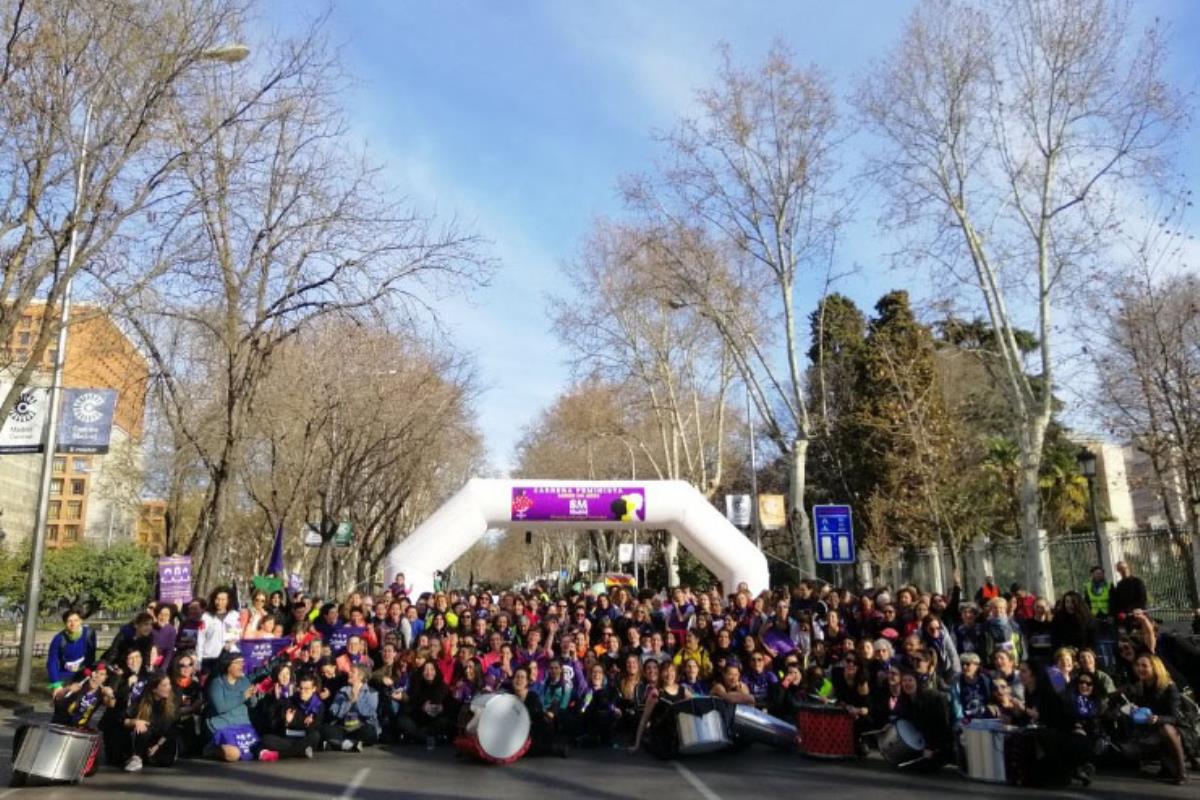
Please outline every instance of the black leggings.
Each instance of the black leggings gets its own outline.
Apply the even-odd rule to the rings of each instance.
[[[178,756],[179,745],[177,739],[172,733],[164,737],[156,734],[145,733],[147,734],[132,734],[132,747],[133,753],[140,757],[144,766],[161,767],[169,767],[173,766]],[[161,741],[153,754],[149,753],[150,748]]]
[[[378,742],[378,734],[373,726],[363,723],[353,730],[347,731],[343,725],[338,723],[328,723],[321,728],[321,737],[333,748],[340,748],[344,741],[360,742],[365,746],[372,746]]]
[[[261,737],[261,742],[264,749],[277,752],[281,758],[295,758],[303,756],[306,747],[310,747],[315,750],[319,748],[321,741],[321,734],[316,728],[310,728],[305,731],[303,736],[283,736],[275,734],[267,734]]]
[[[413,717],[402,712],[397,718],[396,726],[401,736],[412,741],[419,741],[428,737],[450,737],[454,732],[455,722],[447,713],[433,719],[425,717],[419,722]]]

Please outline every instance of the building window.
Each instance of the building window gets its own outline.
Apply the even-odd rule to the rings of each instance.
[[[47,526],[47,535],[48,541],[56,542],[58,538],[58,526],[52,525]]]
[[[90,471],[90,459],[86,457],[77,457],[72,458],[72,471],[85,473]]]
[[[23,331],[19,333],[18,342],[20,345],[27,346],[31,343],[31,333],[27,331]]]
[[[53,463],[53,471],[56,473],[64,472],[66,468],[66,457],[62,456],[55,456]]]
[[[22,329],[28,329],[32,327],[32,317],[29,315],[24,315],[21,317],[21,321],[20,325]]]
[[[50,491],[52,495],[62,495],[64,483],[62,478],[53,478],[51,481],[51,486]]]
[[[64,531],[65,529],[64,541],[73,542],[78,541],[79,535],[79,525],[66,525]]]
[[[68,501],[67,506],[67,519],[72,520],[77,520],[81,519],[82,513],[82,501]]]
[[[48,518],[57,518],[61,516],[62,504],[60,500],[49,501],[48,510]]]
[[[85,481],[82,479],[71,479],[71,495],[83,495],[85,492]]]

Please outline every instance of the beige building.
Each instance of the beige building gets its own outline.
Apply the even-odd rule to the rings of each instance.
[[[119,392],[108,454],[55,454],[48,511],[47,546],[53,548],[69,547],[86,540],[102,544],[131,540],[140,505],[141,471],[140,449],[149,372],[145,358],[113,320],[93,307],[77,305],[73,310],[77,320],[69,330],[63,382],[65,388],[109,388]],[[43,454],[0,454],[0,522],[11,546],[30,538],[34,525]],[[9,377],[30,358],[30,349],[40,330],[44,305],[29,306],[0,357]],[[34,377],[33,385],[49,385],[56,349],[48,348]]]

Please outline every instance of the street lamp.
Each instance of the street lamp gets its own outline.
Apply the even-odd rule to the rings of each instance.
[[[1076,456],[1080,472],[1085,477],[1088,486],[1090,511],[1098,565],[1104,565],[1099,526],[1099,518],[1097,509],[1095,483],[1097,472],[1097,457],[1088,447],[1084,446],[1079,451]]]
[[[83,203],[83,187],[94,106],[90,98],[86,105],[71,219],[71,228],[67,257],[67,275],[63,290],[55,355],[49,390],[49,407],[29,576],[27,585],[26,604],[17,672],[16,690],[20,694],[28,693],[31,685],[32,656],[36,638],[50,489],[59,415],[59,408],[66,354],[75,261],[77,256],[77,237],[79,216]],[[196,60],[234,63],[244,60],[251,50],[244,44],[232,43],[201,51]]]

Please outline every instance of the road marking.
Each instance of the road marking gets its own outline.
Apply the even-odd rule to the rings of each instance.
[[[721,798],[700,779],[696,774],[676,760],[670,762],[681,775],[699,794],[705,800],[721,800]]]
[[[369,767],[364,767],[358,771],[339,797],[342,800],[348,800],[354,797],[357,790],[364,782],[371,770]]]

